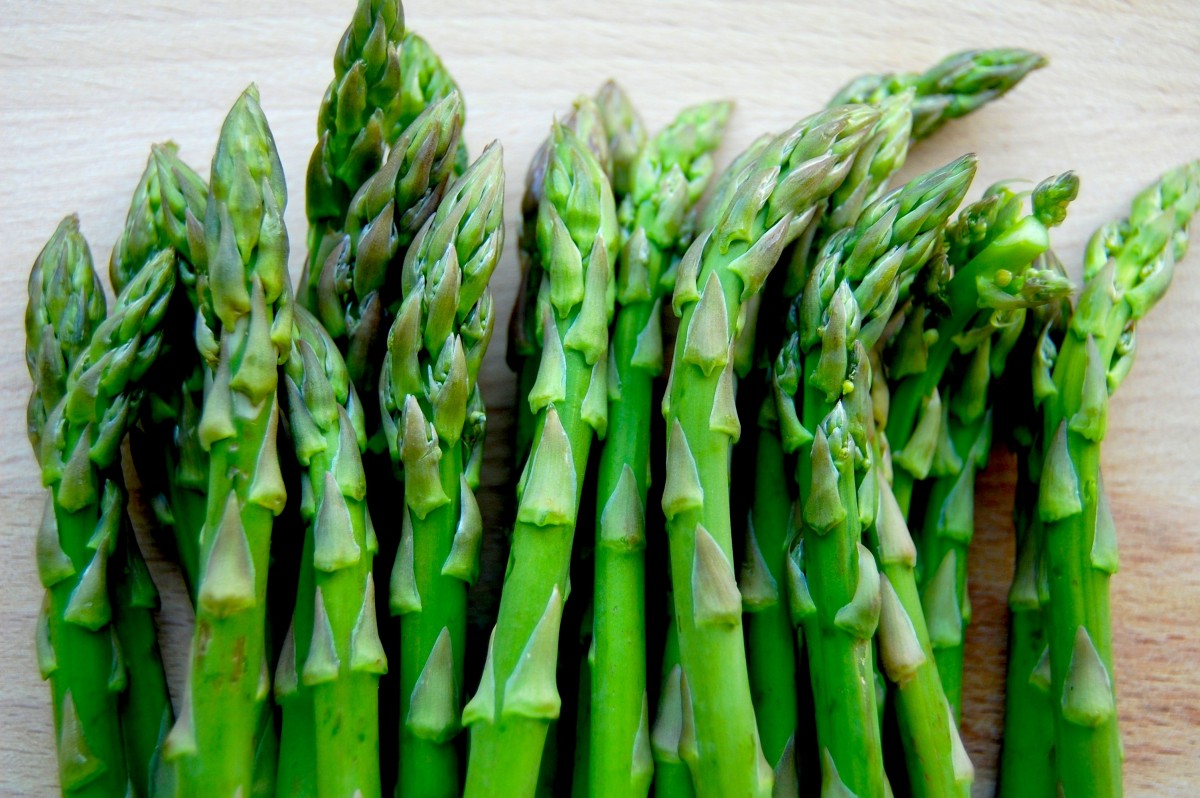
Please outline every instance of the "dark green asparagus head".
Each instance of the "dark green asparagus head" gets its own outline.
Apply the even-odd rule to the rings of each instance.
[[[912,136],[917,140],[928,137],[948,121],[968,114],[1006,93],[1032,71],[1048,63],[1043,55],[1016,48],[997,48],[988,50],[965,51],[949,56],[924,73],[897,73],[860,76],[845,86],[835,96],[830,105],[854,102],[876,103],[911,88],[916,92],[913,109]]]
[[[400,271],[404,253],[421,227],[436,210],[453,176],[455,152],[460,139],[463,112],[460,95],[453,93],[425,109],[408,128],[392,148],[384,165],[367,180],[351,201],[346,221],[346,234],[323,263],[317,288],[317,315],[335,340],[348,336],[347,361],[353,381],[363,390],[370,388],[375,344],[382,339],[388,308],[398,299]]]
[[[120,291],[157,251],[169,247],[175,250],[183,281],[195,306],[195,276],[191,265],[194,261],[193,252],[203,248],[203,219],[205,215],[207,188],[202,179],[178,157],[176,145],[169,143],[153,146],[146,167],[134,195],[122,234],[114,247],[110,262],[110,278],[115,291]]]
[[[607,136],[608,149],[612,159],[612,181],[614,193],[618,202],[632,190],[634,177],[633,171],[639,155],[646,144],[647,134],[643,123],[629,96],[615,81],[609,80],[601,87],[595,99]]]
[[[271,132],[259,105],[257,89],[252,85],[238,99],[224,122],[213,161],[205,219],[205,258],[198,265],[198,293],[201,303],[196,345],[214,369],[222,356],[230,358],[234,388],[260,399],[274,392],[276,363],[285,360],[291,345],[291,285],[287,269],[289,246],[283,217],[287,199],[283,171]],[[220,342],[229,333],[231,349],[222,354]]]
[[[457,84],[440,59],[424,38],[410,31],[399,46],[402,80],[402,87],[399,97],[393,101],[396,107],[389,112],[393,119],[388,142],[396,141],[421,114],[427,108],[453,94],[461,94]],[[460,137],[455,154],[454,175],[460,174],[468,167],[469,157],[465,143]],[[464,125],[466,111],[464,106],[461,111]]]
[[[93,331],[106,316],[106,299],[104,290],[94,270],[90,250],[79,229],[77,217],[72,215],[63,220],[35,260],[28,282],[28,302],[25,314],[26,349],[25,360],[34,385],[28,406],[28,434],[36,454],[40,449],[40,442],[47,416],[63,397],[69,372],[91,339]]]
[[[43,481],[49,485],[61,481],[57,500],[69,510],[77,510],[98,499],[98,471],[109,467],[116,459],[128,425],[135,418],[141,393],[138,383],[156,359],[162,340],[161,327],[175,282],[174,254],[168,249],[152,258],[118,296],[111,314],[97,326],[86,348],[78,355],[68,376],[64,398],[45,422],[52,434],[42,436]],[[82,430],[82,434],[72,434],[72,430]]]

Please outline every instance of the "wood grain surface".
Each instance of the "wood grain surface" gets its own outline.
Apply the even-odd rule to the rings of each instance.
[[[555,113],[611,75],[626,85],[653,130],[685,104],[719,96],[738,100],[721,163],[762,131],[778,130],[818,107],[843,82],[863,70],[921,69],[953,49],[1015,44],[1044,51],[1053,62],[1005,100],[947,129],[911,157],[908,175],[971,149],[983,159],[973,196],[992,180],[1078,170],[1084,189],[1054,243],[1076,275],[1085,237],[1099,224],[1122,213],[1134,192],[1162,171],[1200,153],[1200,5],[1192,0],[969,3],[926,0],[848,0],[822,5],[777,0],[577,3],[414,0],[405,4],[408,24],[428,38],[461,84],[469,106],[467,134],[474,153],[494,137],[504,141],[511,229],[527,161]],[[31,638],[41,597],[33,560],[33,530],[44,497],[23,428],[29,382],[22,362],[24,289],[30,264],[61,216],[77,210],[100,268],[105,266],[151,142],[173,138],[185,159],[205,172],[224,112],[248,82],[256,80],[294,191],[288,211],[294,275],[304,255],[303,174],[313,142],[315,110],[330,76],[332,51],[353,10],[352,0],[124,0],[0,0],[0,549],[0,795],[51,795],[57,787],[48,689],[38,678]],[[1179,270],[1172,293],[1140,328],[1138,365],[1112,405],[1104,462],[1124,558],[1113,593],[1118,681],[1130,795],[1193,796],[1200,781],[1200,639],[1194,614],[1200,602],[1200,317],[1200,252]],[[971,561],[975,620],[968,637],[966,736],[978,771],[976,795],[991,795],[1001,720],[1006,588],[1011,570],[1011,458],[1000,453],[982,481],[979,543]],[[498,334],[482,377],[493,420],[484,508],[492,514],[502,501],[513,381],[503,362],[503,334]],[[170,567],[156,561],[155,572],[165,583],[164,638],[175,683],[189,634],[187,610]],[[494,282],[502,331],[515,287],[514,234]]]

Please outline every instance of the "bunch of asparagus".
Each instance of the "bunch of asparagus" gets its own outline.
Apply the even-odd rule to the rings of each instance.
[[[338,46],[306,180],[307,252],[297,292],[291,286],[284,169],[253,85],[237,100],[222,126],[207,182],[168,144],[154,146],[111,259],[112,312],[75,217],[64,219],[32,266],[26,317],[30,439],[49,492],[35,550],[46,597],[37,628],[38,667],[51,682],[62,794],[117,796],[646,796],[967,796],[975,771],[960,738],[975,481],[997,436],[1018,453],[1017,546],[1001,789],[1004,795],[1114,796],[1122,792],[1107,581],[1116,568],[1116,533],[1098,465],[1109,397],[1132,367],[1135,325],[1165,293],[1200,201],[1200,161],[1167,173],[1089,244],[1079,300],[1049,241],[1080,187],[1070,171],[1031,186],[1000,182],[964,206],[978,162],[968,154],[893,187],[910,147],[1009,91],[1045,60],[1022,49],[956,53],[925,72],[861,76],[783,133],[761,136],[717,175],[713,162],[734,106],[722,100],[689,107],[651,137],[626,92],[610,81],[555,122],[529,168],[519,226],[520,285],[508,332],[508,358],[518,377],[512,518],[486,517],[478,504],[487,416],[479,378],[496,319],[489,285],[505,242],[503,152],[493,143],[472,162],[462,136],[464,101],[430,44],[407,29],[399,0],[361,0]],[[196,615],[186,672],[172,704],[156,638],[157,592],[128,517],[122,450],[124,441],[164,549],[176,555]],[[470,588],[481,575],[484,537],[511,526],[508,560],[489,640],[469,631]]]

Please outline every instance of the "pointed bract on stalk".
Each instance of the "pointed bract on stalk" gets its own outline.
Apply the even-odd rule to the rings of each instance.
[[[479,796],[533,794],[549,722],[558,715],[559,703],[554,677],[558,635],[578,506],[592,438],[604,423],[603,390],[596,410],[581,413],[593,381],[605,373],[614,284],[612,269],[618,243],[616,211],[609,180],[596,157],[576,132],[558,123],[553,126],[545,166],[539,168],[543,182],[534,226],[543,309],[546,378],[536,380],[547,388],[531,408],[534,425],[530,452],[518,489],[517,521],[512,535],[512,552],[491,647],[478,690],[462,711],[462,720],[472,731],[464,795]]]
[[[157,358],[162,342],[162,324],[175,283],[174,258],[170,252],[160,253],[120,292],[110,317],[104,318],[104,297],[75,217],[65,219],[35,263],[29,286],[27,362],[35,385],[30,403],[30,439],[37,449],[43,484],[51,489],[36,544],[39,577],[48,592],[39,631],[39,668],[52,685],[59,759],[59,778],[65,793],[88,788],[113,795],[126,793],[128,773],[117,694],[129,686],[116,629],[109,624],[128,606],[108,585],[109,562],[117,553],[124,517],[125,493],[121,486],[107,477],[120,455],[120,444],[137,413],[143,390],[139,382]],[[144,783],[148,775],[140,761],[128,763],[134,783]],[[130,738],[130,754],[141,756],[140,746]]]
[[[875,110],[853,105],[811,116],[735,161],[723,179],[712,209],[701,217],[712,222],[712,229],[699,235],[679,265],[672,306],[682,319],[663,410],[671,435],[667,453],[669,475],[694,474],[690,484],[669,482],[664,488],[663,507],[667,517],[682,672],[690,690],[690,741],[680,740],[680,752],[690,768],[699,795],[765,795],[771,793],[772,767],[763,757],[751,700],[741,622],[741,601],[713,603],[696,594],[697,586],[721,585],[723,597],[738,596],[734,580],[731,520],[724,499],[730,490],[726,459],[737,428],[731,408],[717,414],[714,403],[733,392],[733,347],[746,319],[742,309],[758,294],[784,248],[807,228],[818,208],[844,181],[858,152],[879,118]]]
[[[499,143],[492,143],[449,189],[408,250],[400,278],[400,307],[389,334],[379,392],[383,429],[395,465],[404,471],[404,533],[392,578],[392,612],[400,615],[399,674],[401,732],[399,792],[413,796],[457,794],[459,769],[454,739],[461,726],[467,587],[477,574],[482,522],[472,491],[470,463],[482,445],[484,416],[477,383],[479,367],[491,337],[493,320],[489,283],[503,248],[504,157]]]
[[[885,97],[899,94],[910,89],[915,91],[913,110],[913,139],[925,139],[950,120],[964,116],[1008,92],[1031,72],[1048,64],[1044,56],[1018,48],[996,48],[997,49],[963,51],[947,57],[923,73],[891,73],[864,75],[853,80],[841,89],[830,102],[830,106],[848,103],[878,103]]]
[[[661,308],[663,298],[672,287],[666,272],[686,241],[685,222],[712,176],[712,152],[720,143],[732,106],[725,101],[688,107],[650,141],[633,160],[618,214],[624,243],[616,264],[617,315],[612,334],[608,380],[621,387],[607,396],[607,431],[597,479],[596,593],[593,632],[592,696],[606,696],[604,705],[591,708],[589,772],[590,789],[596,797],[646,795],[652,774],[649,753],[638,746],[650,738],[646,693],[645,587],[645,516],[650,468],[653,381],[663,367]],[[621,168],[619,146],[613,146],[616,171]]]
[[[292,288],[287,270],[288,240],[283,221],[286,191],[281,163],[253,85],[235,103],[223,125],[213,162],[205,219],[205,259],[198,267],[197,292],[201,306],[196,325],[197,344],[208,368],[198,439],[209,455],[207,513],[201,537],[200,574],[196,589],[196,627],[188,670],[189,691],[164,748],[164,758],[173,764],[180,791],[192,794],[233,794],[239,790],[249,793],[254,777],[258,725],[267,691],[262,683],[266,659],[266,589],[272,522],[287,501],[277,449],[279,405],[277,395],[278,365],[287,361],[293,338]]]
[[[1048,575],[1047,636],[1049,643],[1050,701],[1055,717],[1054,757],[1062,796],[1118,796],[1122,794],[1122,751],[1115,705],[1109,579],[1118,567],[1115,532],[1099,465],[1108,399],[1128,373],[1133,358],[1135,325],[1166,292],[1177,259],[1186,251],[1189,224],[1200,207],[1200,162],[1193,161],[1167,173],[1134,199],[1129,216],[1101,228],[1088,245],[1085,262],[1086,283],[1071,318],[1053,370],[1054,393],[1044,402],[1043,463],[1038,491],[1038,515],[1045,524],[1044,567]]]

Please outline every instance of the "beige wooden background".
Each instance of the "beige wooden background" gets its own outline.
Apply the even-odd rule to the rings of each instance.
[[[462,85],[469,105],[468,137],[474,153],[494,137],[505,143],[509,208],[515,210],[525,164],[555,113],[612,75],[625,85],[654,129],[685,104],[720,96],[739,101],[720,163],[763,130],[778,130],[816,108],[843,82],[862,70],[921,69],[952,49],[1014,44],[1040,49],[1053,61],[1005,101],[949,128],[910,159],[909,174],[973,149],[983,157],[975,192],[997,178],[1042,176],[1073,167],[1083,179],[1083,193],[1056,237],[1056,247],[1076,271],[1085,237],[1096,225],[1122,212],[1133,193],[1160,172],[1200,152],[1200,5],[1192,0],[1166,2],[851,0],[823,4],[752,0],[739,3],[614,0],[600,3],[410,0],[408,23],[431,41]],[[223,113],[247,83],[256,80],[294,190],[288,213],[296,272],[303,257],[303,174],[313,142],[315,109],[329,77],[332,50],[353,9],[352,0],[80,0],[0,0],[0,494],[0,795],[50,795],[56,789],[48,689],[38,680],[31,637],[41,595],[31,554],[42,492],[23,429],[28,380],[22,360],[22,321],[28,267],[61,216],[77,210],[100,267],[105,265],[151,142],[172,138],[204,175]],[[1200,601],[1200,273],[1200,252],[1180,269],[1172,294],[1141,327],[1138,365],[1113,406],[1104,464],[1121,535],[1122,571],[1114,583],[1117,665],[1130,795],[1191,796],[1200,784],[1200,638],[1195,617]],[[1000,455],[981,488],[980,551],[972,561],[975,617],[969,640],[967,733],[978,771],[977,794],[990,795],[995,766],[1003,665],[1004,593],[1012,562],[1008,503],[1012,461]],[[484,374],[494,431],[485,508],[498,505],[513,388],[499,333]],[[177,590],[166,591],[165,644],[178,652],[187,639],[187,614]],[[514,290],[513,235],[495,282],[502,331]]]

